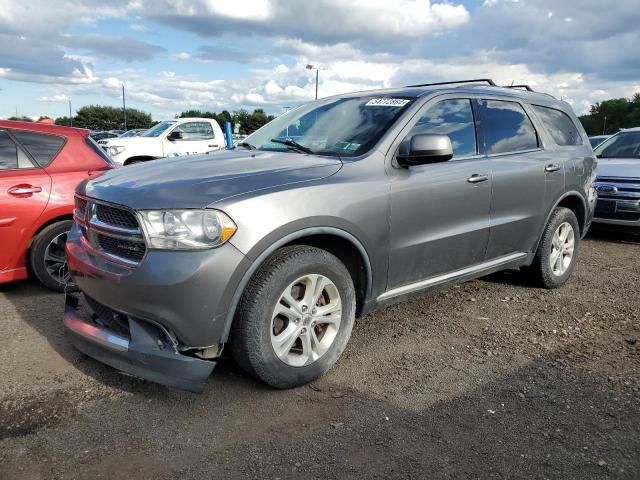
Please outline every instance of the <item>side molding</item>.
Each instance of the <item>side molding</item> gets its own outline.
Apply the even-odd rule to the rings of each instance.
[[[310,227],[289,234],[275,242],[266,249],[254,260],[249,268],[243,276],[233,296],[227,313],[224,322],[224,326],[222,338],[222,343],[227,343],[236,309],[243,293],[250,279],[264,261],[275,251],[279,248],[297,239],[312,235],[327,234],[338,236],[343,238],[351,243],[359,252],[364,262],[366,273],[366,299],[370,296],[372,285],[372,269],[369,257],[363,245],[355,236],[344,230],[333,227]]]

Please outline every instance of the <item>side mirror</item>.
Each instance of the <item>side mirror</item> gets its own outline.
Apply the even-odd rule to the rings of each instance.
[[[178,130],[173,130],[167,137],[167,139],[170,141],[182,140],[183,136],[182,137],[182,132]]]
[[[453,156],[453,149],[450,138],[446,135],[428,134],[418,134],[406,138],[401,144],[398,153],[396,157],[399,164],[404,167],[433,163],[444,162],[450,160]]]

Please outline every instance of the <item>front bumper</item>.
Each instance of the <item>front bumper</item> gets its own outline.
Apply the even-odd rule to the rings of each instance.
[[[242,253],[229,243],[215,249],[195,251],[163,251],[149,249],[141,263],[133,267],[117,264],[102,256],[84,241],[78,226],[74,225],[69,234],[66,245],[68,266],[74,282],[81,291],[100,304],[135,319],[159,324],[174,334],[181,346],[180,350],[208,348],[226,342],[228,329],[225,322],[231,301],[243,275],[251,264]]]
[[[82,295],[67,294],[64,317],[64,324],[74,346],[83,353],[130,375],[180,389],[196,392],[202,392],[215,365],[214,361],[204,360],[180,354],[164,331],[158,326],[128,317],[119,319],[128,325],[124,332],[111,329],[99,320],[99,316],[89,305]]]
[[[596,207],[595,216],[593,221],[597,223],[627,227],[640,227],[640,199],[624,198],[602,197],[598,199]]]

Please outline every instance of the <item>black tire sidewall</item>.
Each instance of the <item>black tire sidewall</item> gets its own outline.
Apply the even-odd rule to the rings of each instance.
[[[554,213],[548,223],[543,236],[538,253],[537,261],[540,275],[543,283],[547,288],[556,288],[566,283],[573,273],[575,269],[580,242],[580,230],[578,221],[574,213],[570,209],[559,207]],[[572,227],[574,232],[574,250],[570,266],[562,276],[558,276],[554,274],[549,263],[552,246],[553,237],[558,227],[565,222],[569,223]]]
[[[57,236],[63,233],[70,231],[73,223],[71,220],[65,220],[49,225],[36,235],[32,244],[29,255],[29,263],[31,270],[36,277],[45,287],[58,292],[64,292],[64,285],[54,280],[49,274],[45,265],[44,258],[46,249],[50,242]]]
[[[242,321],[250,323],[248,333],[254,337],[253,347],[258,349],[250,359],[252,370],[260,379],[277,388],[287,388],[307,383],[319,377],[337,361],[347,344],[350,337],[355,315],[355,292],[352,280],[346,268],[336,257],[325,251],[310,246],[291,250],[291,256],[284,258],[275,265],[267,263],[266,268],[271,269],[266,276],[257,276],[260,280],[249,287],[245,294],[253,298],[250,308],[244,311]],[[299,278],[309,274],[320,274],[330,279],[338,289],[342,304],[342,318],[336,338],[325,354],[314,363],[303,367],[294,367],[285,363],[276,356],[271,343],[271,324],[273,309],[286,287]]]

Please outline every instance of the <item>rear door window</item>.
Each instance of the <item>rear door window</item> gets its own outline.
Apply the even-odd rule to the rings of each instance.
[[[66,141],[64,137],[20,130],[12,130],[12,134],[31,156],[40,167],[47,167],[57,155]]]
[[[554,140],[557,145],[562,146],[569,146],[582,145],[583,141],[576,126],[569,116],[562,111],[547,107],[533,105],[533,108],[547,130]]]
[[[28,168],[33,168],[33,165],[27,156],[15,143],[6,131],[0,129],[0,170],[8,170]]]
[[[495,154],[514,153],[536,149],[539,147],[538,135],[531,121],[520,104],[516,102],[492,100],[480,100],[480,115],[485,147],[487,154]]]
[[[477,154],[476,138],[473,112],[470,99],[447,99],[430,106],[410,131],[409,135],[422,134],[432,134],[449,135],[453,148],[454,158],[473,156]]]
[[[175,129],[182,132],[182,140],[209,140],[214,138],[214,134],[213,129],[210,123],[206,122],[190,122],[181,125]]]

